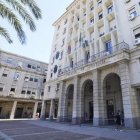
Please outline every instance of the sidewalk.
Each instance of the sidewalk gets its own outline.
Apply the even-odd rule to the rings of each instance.
[[[25,121],[25,123],[33,124],[39,126],[52,128],[65,131],[81,134],[89,135],[91,136],[100,137],[109,138],[109,140],[113,139],[116,140],[140,140],[140,131],[138,130],[129,130],[125,129],[125,130],[121,132],[122,131],[115,131],[115,129],[111,128],[104,128],[88,126],[73,125],[61,123],[46,121],[37,120],[35,121]]]

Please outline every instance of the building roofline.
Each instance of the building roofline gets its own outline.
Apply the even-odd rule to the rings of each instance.
[[[68,7],[67,7],[65,12],[52,24],[54,26],[58,23],[65,14],[67,14],[67,13],[69,9],[77,0],[75,0],[71,3],[70,3]]]
[[[11,52],[5,51],[1,49],[0,48],[0,52],[1,52],[12,55],[18,57],[30,60],[35,61],[46,65],[50,65],[49,64],[42,61],[38,60],[28,57],[17,54]]]

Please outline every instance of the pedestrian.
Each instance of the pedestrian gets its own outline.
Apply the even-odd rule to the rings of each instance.
[[[119,109],[115,117],[116,121],[116,129],[114,130],[120,130],[121,131],[120,127],[121,129],[121,118],[120,111]]]
[[[120,115],[121,117],[121,127],[125,126],[124,125],[124,112],[122,110]]]

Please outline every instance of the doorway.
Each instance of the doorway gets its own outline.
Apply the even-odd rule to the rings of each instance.
[[[22,118],[23,110],[23,108],[18,108],[16,109],[15,118]]]

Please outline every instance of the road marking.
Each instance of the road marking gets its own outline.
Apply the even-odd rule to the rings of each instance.
[[[6,140],[14,140],[11,138],[5,134],[1,132],[0,131],[0,136]]]
[[[36,133],[25,134],[19,135],[15,135],[9,136],[12,138],[16,137],[29,136],[36,135],[45,134],[56,133],[63,132],[61,131],[54,131],[52,132],[48,132]]]

